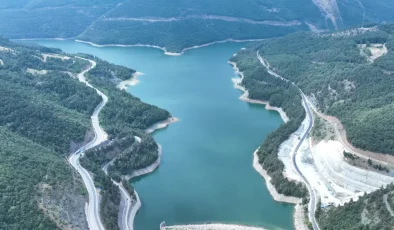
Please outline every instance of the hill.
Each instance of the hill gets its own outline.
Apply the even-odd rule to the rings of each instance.
[[[394,55],[394,48],[393,23],[376,27],[350,30],[332,33],[315,34],[309,33],[298,33],[283,37],[264,41],[249,50],[241,51],[240,55],[250,56],[257,60],[256,51],[269,62],[272,68],[282,76],[297,84],[319,109],[325,113],[339,118],[345,127],[348,140],[355,146],[362,149],[381,153],[394,154],[394,139],[393,125],[389,118],[394,115],[392,110],[393,84],[391,76],[394,69],[392,63]],[[255,80],[254,88],[262,83]],[[251,94],[253,98],[259,95]]]
[[[357,202],[351,201],[343,206],[335,208],[333,207],[326,210],[317,209],[317,215],[321,229],[333,230],[336,229],[347,229],[351,230],[356,229],[383,229],[388,230],[393,229],[394,223],[394,215],[393,211],[394,205],[394,185],[390,185],[386,187],[362,197]]]
[[[87,201],[86,193],[80,178],[68,164],[65,155],[82,144],[91,139],[89,114],[93,111],[100,98],[91,90],[71,78],[68,73],[74,73],[80,71],[84,64],[77,60],[60,60],[55,58],[45,57],[44,53],[58,53],[58,50],[41,47],[28,47],[15,44],[1,38],[0,43],[0,93],[2,99],[0,103],[0,134],[1,138],[0,151],[1,160],[0,165],[1,170],[0,185],[0,229],[54,229],[63,227],[72,226],[76,229],[85,229],[87,225],[84,216],[84,208],[81,204]]]
[[[291,83],[284,81],[269,74],[259,58],[263,58],[276,73],[296,84],[315,105],[318,109],[326,114],[337,117],[342,123],[346,131],[347,137],[351,144],[361,149],[390,155],[394,155],[394,147],[393,142],[394,134],[391,119],[394,114],[393,106],[394,42],[394,24],[384,24],[384,25],[326,33],[316,34],[303,32],[292,34],[284,37],[270,39],[250,45],[240,51],[230,59],[243,72],[244,77],[241,83],[249,92],[249,98],[254,99],[268,101],[270,105],[283,108],[290,120],[268,136],[258,151],[259,162],[272,178],[272,182],[275,186],[278,192],[286,195],[302,197],[306,195],[303,188],[292,181],[286,179],[283,175],[284,165],[277,157],[279,147],[300,125],[306,115],[302,106],[300,94]],[[393,186],[388,187],[361,197],[357,202],[351,202],[339,207],[334,207],[324,210],[318,209],[316,216],[322,229],[392,229],[393,218],[389,207],[393,206],[392,197]]]
[[[5,39],[0,39],[0,94],[2,99],[0,103],[0,169],[1,173],[0,182],[0,229],[53,229],[62,228],[87,229],[84,205],[87,201],[87,193],[79,175],[68,163],[67,156],[94,138],[90,118],[94,110],[101,101],[101,97],[97,95],[96,91],[79,82],[76,75],[87,68],[89,62],[58,50],[34,45],[25,45],[13,43]],[[115,87],[120,81],[131,78],[135,70],[112,64],[91,56],[77,54],[96,60],[97,66],[86,76],[90,82],[108,95],[109,101],[99,118],[106,132],[110,135],[111,147],[117,147],[116,151],[105,149],[100,152],[107,154],[104,163],[121,156],[124,162],[130,161],[134,163],[120,168],[114,167],[111,172],[118,170],[122,173],[113,173],[107,177],[101,169],[101,162],[94,162],[94,156],[87,153],[82,163],[93,173],[96,186],[101,188],[101,210],[103,222],[108,229],[117,229],[118,211],[120,200],[119,188],[111,183],[111,177],[117,181],[121,174],[132,173],[132,169],[137,169],[147,166],[158,158],[158,146],[150,135],[144,133],[144,129],[159,121],[167,119],[170,115],[167,111],[144,103],[137,98]],[[134,134],[142,137],[141,145],[134,143]],[[137,150],[129,151],[136,146]]]
[[[291,0],[280,1],[262,0],[232,1],[216,0],[212,1],[206,0],[193,1],[189,0],[169,0],[165,1],[143,0],[131,0],[121,1],[97,0],[93,1],[59,0],[55,1],[45,0],[20,0],[11,2],[4,0],[0,0],[0,30],[4,36],[11,38],[75,38],[101,44],[144,44],[164,47],[171,52],[180,52],[185,48],[217,41],[221,41],[229,39],[241,40],[246,39],[260,39],[286,35],[292,32],[310,30],[316,31],[337,29],[341,29],[371,23],[377,23],[394,20],[391,13],[394,8],[394,2],[387,0],[382,0],[371,2],[366,0],[300,0],[296,2]]]

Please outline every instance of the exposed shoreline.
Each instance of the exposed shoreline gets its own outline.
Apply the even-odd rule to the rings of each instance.
[[[75,39],[72,37],[70,38],[23,38],[15,39],[11,39],[9,40],[16,41],[27,41],[42,40],[60,40],[58,41],[68,40]]]
[[[211,229],[220,230],[266,230],[266,228],[260,227],[249,226],[233,224],[232,224],[210,223],[212,224],[196,224],[184,225],[164,226],[159,229],[162,230],[167,230],[165,229],[172,230],[213,230]]]
[[[302,200],[300,198],[287,196],[278,193],[275,188],[273,184],[270,182],[271,178],[263,168],[259,161],[258,157],[257,152],[259,148],[253,153],[253,166],[256,171],[264,178],[268,189],[271,195],[276,201],[281,202],[294,204],[298,204]]]
[[[179,121],[179,119],[175,117],[169,117],[168,119],[158,122],[149,127],[144,131],[149,134],[152,133],[157,130],[160,129],[164,128],[171,124]]]
[[[120,82],[117,86],[120,90],[128,90],[126,89],[130,86],[134,86],[138,84],[139,82],[138,78],[144,74],[144,73],[139,72],[135,72],[130,79],[126,80]]]
[[[145,168],[133,171],[133,173],[129,175],[126,175],[124,178],[128,181],[133,178],[151,173],[156,170],[159,166],[161,161],[162,152],[162,148],[158,143],[158,157],[155,162]],[[129,221],[130,229],[133,230],[133,225],[135,217],[138,211],[142,206],[140,199],[136,190],[134,190],[134,192],[136,196],[136,201],[132,206],[130,212]],[[150,127],[144,132],[148,133],[152,133],[156,130],[164,128],[171,124],[176,122],[180,120],[179,119],[174,117],[171,117],[163,121],[159,122],[158,122]]]
[[[158,146],[158,157],[155,162],[154,162],[150,165],[144,168],[137,170],[133,171],[133,173],[125,176],[124,177],[127,181],[131,180],[133,178],[147,174],[153,172],[160,164],[162,152],[162,148],[159,144]]]
[[[275,201],[280,202],[294,204],[296,205],[294,209],[293,218],[293,224],[296,230],[303,230],[307,229],[304,223],[304,212],[301,206],[301,198],[286,196],[278,193],[275,187],[271,182],[271,178],[263,168],[259,161],[258,157],[257,152],[259,148],[253,153],[253,166],[256,171],[264,178],[268,190]],[[270,106],[268,102],[248,98],[248,90],[244,87],[240,85],[244,76],[244,75],[241,71],[240,72],[235,62],[227,62],[232,65],[235,71],[240,77],[239,79],[233,79],[234,85],[235,88],[240,90],[244,92],[239,99],[249,103],[260,104],[265,105],[265,110],[273,110],[278,112],[285,123],[286,123],[290,120],[285,113],[282,108],[274,107]]]
[[[239,90],[243,91],[243,93],[239,98],[239,99],[249,103],[256,104],[260,104],[265,105],[265,110],[270,110],[277,111],[281,117],[284,122],[286,123],[290,120],[289,119],[285,112],[284,112],[282,108],[276,107],[270,105],[269,102],[260,100],[252,99],[248,98],[249,94],[248,90],[244,87],[240,85],[244,77],[244,73],[240,72],[236,64],[237,63],[231,62],[229,61],[228,63],[233,66],[234,71],[241,77],[238,79],[233,79],[234,87]]]
[[[12,39],[10,40],[17,41],[25,41],[46,40],[48,41],[53,40],[60,41],[69,40],[73,40],[76,42],[90,45],[96,47],[102,48],[103,47],[147,47],[159,49],[164,51],[164,54],[170,56],[179,56],[184,55],[185,51],[205,47],[216,44],[224,43],[229,42],[254,42],[266,40],[262,38],[260,39],[233,39],[231,38],[223,40],[211,42],[184,48],[179,52],[172,52],[168,51],[165,47],[155,46],[157,45],[141,44],[98,44],[93,42],[77,39],[74,37],[70,38],[28,38],[16,39]]]
[[[209,46],[211,45],[229,42],[252,42],[261,41],[265,39],[246,39],[242,40],[234,39],[229,39],[207,43],[190,47],[185,48],[180,51],[182,52],[172,52],[168,51],[165,47],[155,46],[157,45],[139,44],[128,44],[130,45],[122,44],[98,44],[91,42],[77,39],[74,41],[81,43],[87,44],[96,47],[145,47],[156,48],[164,51],[164,54],[170,56],[180,56],[184,54],[186,50],[196,49]]]
[[[139,196],[136,190],[134,190],[134,193],[136,197],[136,202],[132,204],[132,206],[130,211],[129,222],[128,220],[129,225],[129,229],[134,230],[134,220],[137,213],[140,208],[141,208],[142,204],[140,200]]]

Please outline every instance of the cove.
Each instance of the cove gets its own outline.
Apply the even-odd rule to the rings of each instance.
[[[293,229],[293,205],[278,203],[270,196],[263,179],[252,167],[253,153],[268,134],[278,128],[283,121],[275,111],[266,111],[262,105],[250,105],[238,99],[241,93],[233,87],[231,79],[237,76],[227,61],[234,53],[245,45],[241,43],[224,43],[187,51],[183,56],[165,56],[162,50],[144,47],[104,47],[100,48],[67,40],[62,41],[52,40],[36,40],[32,41],[45,46],[56,47],[68,53],[89,53],[113,63],[130,67],[144,73],[139,79],[141,83],[128,89],[129,92],[147,102],[167,110],[181,121],[154,133],[154,137],[163,148],[162,162],[159,168],[151,174],[132,180],[133,185],[139,194],[143,205],[135,218],[135,230],[157,230],[163,220],[169,225],[215,222],[259,226],[271,229]]]

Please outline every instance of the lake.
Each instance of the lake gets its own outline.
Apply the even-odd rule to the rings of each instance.
[[[242,92],[233,88],[232,78],[238,77],[227,61],[232,55],[245,45],[244,43],[224,43],[187,51],[183,56],[165,56],[162,50],[145,47],[105,47],[101,48],[66,40],[62,41],[52,40],[37,40],[36,43],[47,46],[61,48],[64,52],[75,53],[79,52],[92,54],[110,62],[129,67],[143,73],[139,84],[127,90],[145,102],[164,108],[180,121],[154,133],[154,137],[163,149],[162,162],[159,168],[151,174],[135,179],[132,183],[140,196],[143,205],[136,216],[135,230],[157,230],[163,220],[168,225],[215,222],[260,226],[272,229],[293,229],[293,205],[275,202],[270,195],[263,179],[252,167],[253,153],[269,133],[278,128],[283,121],[277,112],[265,110],[263,105],[250,105],[238,99]]]

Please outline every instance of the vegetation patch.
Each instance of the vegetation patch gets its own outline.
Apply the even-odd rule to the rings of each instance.
[[[43,52],[61,54],[61,50],[32,46],[26,46],[10,42],[5,39],[0,38],[0,45],[5,52],[0,52],[0,59],[5,62],[0,67],[0,138],[0,169],[1,173],[0,182],[0,229],[52,229],[63,228],[86,229],[87,225],[83,205],[87,200],[85,189],[79,176],[69,165],[66,158],[68,154],[90,139],[89,135],[90,127],[90,115],[101,100],[94,91],[63,72],[76,73],[83,70],[84,64],[75,59],[66,61],[60,60],[52,60],[44,63],[41,57]],[[38,71],[51,70],[45,75],[28,73],[30,68]]]
[[[335,129],[331,123],[325,120],[313,113],[314,114],[314,118],[313,122],[314,122],[312,129],[312,134],[313,140],[318,142],[324,140],[333,140],[335,137]]]
[[[96,107],[102,100],[96,91],[72,77],[86,69],[90,63],[63,53],[59,50],[33,45],[24,45],[16,44],[0,38],[0,46],[13,52],[0,52],[0,59],[5,61],[0,67],[0,134],[3,144],[0,144],[0,153],[1,157],[0,168],[3,175],[0,179],[0,192],[5,195],[0,198],[0,229],[53,229],[62,228],[87,229],[84,205],[87,193],[78,174],[71,168],[65,158],[92,139],[90,117]],[[81,158],[81,164],[93,173],[95,185],[100,189],[101,201],[100,214],[106,229],[118,229],[118,216],[120,200],[120,192],[118,187],[112,183],[112,179],[119,181],[121,176],[149,165],[158,158],[158,146],[152,137],[144,132],[146,128],[159,121],[167,119],[170,115],[167,111],[144,103],[139,99],[115,87],[119,81],[130,78],[135,71],[121,66],[114,65],[91,56],[84,56],[97,62],[97,66],[86,74],[90,83],[105,93],[110,99],[99,115],[100,122],[109,136],[110,141],[92,150],[86,152],[86,157]],[[114,165],[108,168],[109,176],[104,173],[101,166],[114,159]],[[133,188],[129,183],[122,182],[133,197]],[[135,141],[134,135],[142,138],[141,143]],[[31,213],[26,216],[20,213]]]
[[[394,114],[394,105],[391,99],[394,95],[394,78],[388,77],[393,68],[392,62],[394,38],[393,24],[385,24],[371,30],[348,32],[341,32],[347,36],[334,36],[335,33],[316,34],[308,33],[298,33],[280,38],[265,40],[257,45],[260,53],[281,76],[297,84],[306,95],[313,95],[318,108],[325,113],[339,118],[344,126],[349,142],[360,149],[383,153],[394,154],[394,142],[388,140],[394,139],[393,124],[390,119]],[[386,44],[387,53],[375,59],[373,63],[361,55],[359,47],[363,44],[370,44],[374,46],[378,44]],[[377,133],[381,135],[373,135]]]
[[[356,201],[351,200],[351,201],[342,206],[336,207],[331,207],[324,209],[318,207],[320,215],[316,216],[318,219],[320,228],[329,230],[342,229],[391,229],[394,224],[394,219],[387,208],[383,198],[387,194],[392,194],[394,190],[394,186],[389,184],[386,188],[382,188],[377,191],[361,197]]]

